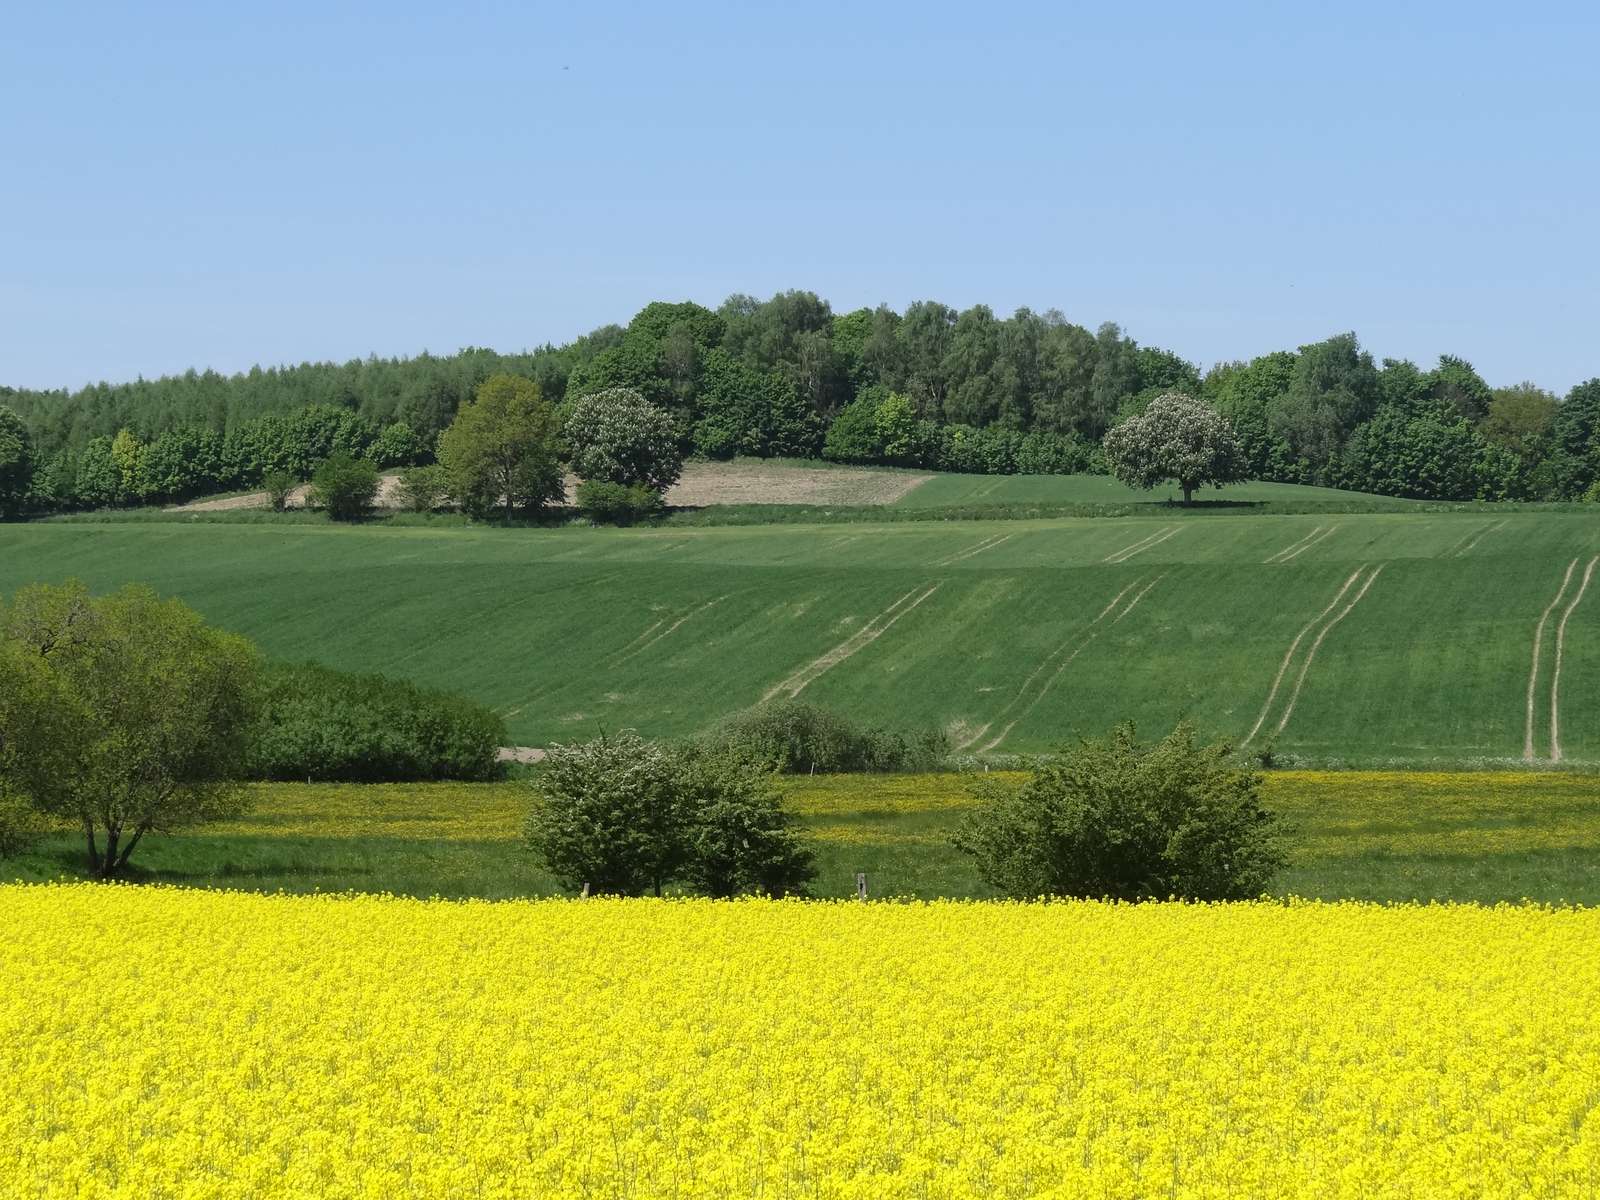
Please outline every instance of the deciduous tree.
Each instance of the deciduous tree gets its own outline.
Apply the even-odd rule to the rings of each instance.
[[[1183,491],[1184,503],[1190,505],[1195,489],[1205,485],[1223,485],[1243,480],[1246,466],[1230,424],[1207,403],[1181,393],[1169,393],[1153,400],[1143,414],[1129,418],[1107,433],[1104,444],[1105,456],[1113,474],[1127,485],[1149,490],[1165,480],[1175,480]]]
[[[468,511],[483,514],[500,505],[506,516],[539,507],[564,495],[558,451],[559,418],[532,380],[501,373],[482,382],[473,400],[463,406],[439,440],[438,457],[452,493]]]

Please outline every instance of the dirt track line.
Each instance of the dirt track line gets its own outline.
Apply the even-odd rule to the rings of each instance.
[[[942,585],[936,581],[918,594],[916,587],[906,593],[849,638],[768,690],[762,697],[763,702],[785,691],[791,699],[796,696],[811,682],[876,640],[901,618],[921,604]]]
[[[938,565],[951,565],[998,547],[1017,535],[1013,533],[1004,535],[949,558]]]
[[[721,603],[730,597],[726,594],[703,604],[680,617],[666,629],[617,659],[615,666],[638,655],[669,636],[691,618]]]
[[[1106,563],[1120,563],[1125,562],[1138,554],[1150,549],[1174,536],[1181,531],[1181,526],[1173,525],[1130,546],[1126,547],[1101,560]]]
[[[1386,564],[1379,564],[1371,572],[1356,594],[1344,608],[1323,627],[1311,645],[1298,675],[1287,705],[1276,728],[1279,734],[1285,729],[1292,715],[1302,688],[1318,649],[1334,627],[1342,621],[1364,597]]]
[[[1311,540],[1287,553],[1277,560],[1280,565],[1290,561],[1302,553],[1322,543],[1338,530],[1338,525],[1328,527],[1322,533]]]
[[[1255,724],[1240,744],[1241,748],[1251,742],[1265,722],[1283,679],[1302,640],[1337,606],[1366,566],[1362,563],[1346,580],[1333,599],[1326,607],[1302,627],[1286,652]]]
[[[1509,523],[1509,519],[1503,519],[1497,524],[1492,525],[1484,529],[1471,538],[1467,544],[1454,551],[1454,556],[1459,557],[1464,556],[1470,551],[1475,548],[1484,537],[1503,528]]]
[[[1027,717],[1042,701],[1066,669],[1100,634],[1101,630],[1095,628],[1101,620],[1131,588],[1138,584],[1130,585],[1092,622],[1086,635],[1048,677],[1033,698],[997,735],[978,749],[981,754],[996,749],[1006,738],[1018,723]],[[1148,582],[1113,617],[1109,625],[1113,626],[1130,613],[1148,593],[1166,576],[1164,572]],[[1028,685],[1048,663],[1048,658],[1025,682],[1007,709],[1022,698]],[[988,729],[987,724],[968,744]],[[1065,643],[1051,658],[1065,648]],[[1004,717],[1006,709],[999,715]]]
[[[1318,525],[1311,532],[1298,541],[1281,549],[1263,561],[1268,564],[1280,561],[1285,555],[1303,548],[1313,539],[1317,537],[1326,527]]]
[[[1569,564],[1557,593],[1544,610],[1536,627],[1533,643],[1531,667],[1527,691],[1524,754],[1524,761],[1532,762],[1535,758],[1534,743],[1535,700],[1541,656],[1543,634],[1550,615],[1560,603],[1566,592],[1579,560],[1575,557]]]
[[[1587,565],[1577,592],[1564,611],[1557,629],[1555,652],[1552,671],[1550,705],[1550,756],[1552,762],[1559,762],[1563,758],[1559,740],[1559,688],[1564,646],[1564,635],[1568,619],[1583,598],[1600,558],[1596,555]]]
[[[933,565],[938,566],[947,566],[964,558],[981,552],[1013,535],[992,534],[975,544],[936,561]]]

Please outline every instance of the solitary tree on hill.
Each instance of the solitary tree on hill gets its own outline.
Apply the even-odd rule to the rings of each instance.
[[[1245,478],[1246,463],[1230,423],[1208,404],[1183,393],[1166,393],[1152,401],[1143,414],[1130,417],[1106,433],[1103,448],[1113,476],[1125,484],[1148,490],[1167,480],[1176,481],[1183,492],[1184,505],[1191,504],[1194,491],[1201,486],[1239,482]]]

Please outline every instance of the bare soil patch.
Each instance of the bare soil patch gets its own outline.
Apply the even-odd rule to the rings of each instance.
[[[668,505],[687,507],[740,504],[851,505],[884,505],[894,502],[932,476],[852,467],[824,468],[750,462],[727,463],[690,463],[685,466],[681,480],[665,495]]]

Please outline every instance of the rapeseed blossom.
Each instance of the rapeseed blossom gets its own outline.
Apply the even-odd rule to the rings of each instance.
[[[1594,1196],[1600,1185],[1600,910],[1327,904],[1157,905],[598,900],[447,903],[378,897],[293,897],[88,885],[0,886],[0,1081],[0,1197],[832,1197],[1467,1197]]]

